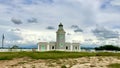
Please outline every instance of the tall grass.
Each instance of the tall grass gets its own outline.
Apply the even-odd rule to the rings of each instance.
[[[17,58],[28,57],[32,59],[58,59],[62,58],[60,59],[65,58],[77,58],[82,57],[97,56],[116,56],[120,57],[120,53],[115,53],[101,52],[96,53],[88,52],[71,52],[57,51],[49,51],[45,52],[0,52],[0,60],[10,60],[14,58]]]

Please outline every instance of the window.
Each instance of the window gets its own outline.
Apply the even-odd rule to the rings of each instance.
[[[76,45],[75,49],[77,50],[78,49]]]
[[[52,49],[55,49],[54,45],[53,47],[52,45]]]
[[[66,46],[66,49],[68,49],[68,46]]]

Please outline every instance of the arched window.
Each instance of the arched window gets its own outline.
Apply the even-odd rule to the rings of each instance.
[[[55,49],[54,45],[53,47],[52,45],[52,49]]]
[[[68,46],[66,46],[66,51],[68,48]]]
[[[77,50],[78,49],[76,45],[75,49]]]

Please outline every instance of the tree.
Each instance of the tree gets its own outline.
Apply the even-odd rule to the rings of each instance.
[[[13,49],[18,49],[20,48],[16,45],[14,45],[10,48]]]
[[[120,51],[120,47],[115,46],[111,45],[103,45],[105,46],[96,47],[95,50],[111,50]]]

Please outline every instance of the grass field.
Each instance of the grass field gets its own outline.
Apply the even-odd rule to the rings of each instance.
[[[107,66],[110,68],[120,68],[120,64],[116,63],[115,64],[111,64]]]
[[[53,59],[68,58],[77,58],[82,57],[97,56],[116,56],[120,57],[120,53],[116,53],[106,52],[100,52],[96,53],[88,52],[71,52],[57,51],[49,51],[47,52],[0,52],[0,60],[10,60],[14,58],[18,58],[27,57],[33,59]]]

